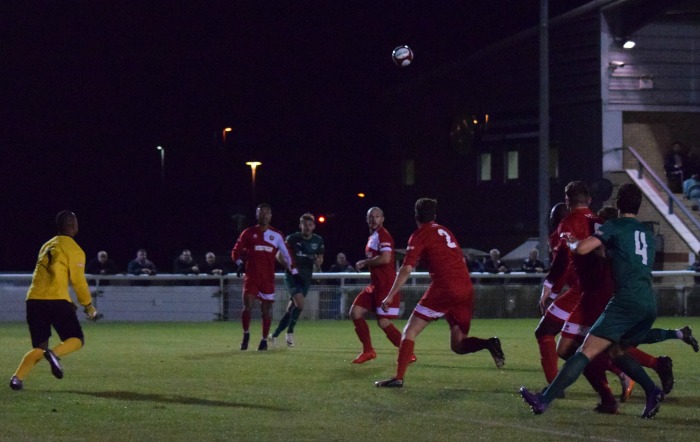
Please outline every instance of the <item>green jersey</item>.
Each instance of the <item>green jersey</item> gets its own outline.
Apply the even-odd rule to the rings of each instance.
[[[640,304],[655,305],[656,301],[652,286],[652,270],[654,262],[655,250],[653,235],[650,229],[635,218],[628,217],[609,220],[593,234],[605,245],[607,253],[612,261],[615,290],[614,298],[616,303],[630,305]]]
[[[304,238],[301,232],[297,232],[287,236],[286,241],[289,249],[295,260],[296,267],[304,281],[310,282],[314,268],[316,255],[320,255],[324,253],[324,243],[322,238],[318,235],[314,234],[309,238]]]

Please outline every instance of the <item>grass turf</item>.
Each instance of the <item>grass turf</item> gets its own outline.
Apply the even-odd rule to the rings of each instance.
[[[555,402],[546,414],[534,417],[516,392],[522,384],[534,389],[545,386],[533,333],[537,320],[474,320],[471,335],[483,337],[500,336],[506,356],[506,367],[499,372],[487,351],[461,356],[449,351],[449,333],[444,320],[431,325],[418,338],[415,352],[419,361],[409,367],[403,389],[376,389],[372,382],[394,375],[396,352],[372,320],[370,326],[378,358],[361,366],[349,363],[361,349],[350,321],[301,321],[297,328],[295,348],[287,348],[283,341],[266,352],[256,352],[261,323],[253,322],[250,351],[240,352],[240,323],[85,323],[87,347],[62,359],[66,377],[60,381],[52,377],[47,363],[43,359],[29,375],[21,392],[0,387],[0,410],[2,417],[1,440],[234,440],[239,441],[354,440],[582,440],[697,440],[700,427],[700,356],[679,340],[641,347],[655,355],[667,354],[673,358],[676,386],[653,421],[638,418],[644,406],[644,393],[636,388],[630,401],[622,405],[620,416],[600,415],[593,411],[598,399],[582,377],[567,392],[566,398]],[[0,324],[0,357],[7,382],[30,344],[25,324]],[[660,318],[656,325],[673,329],[688,324],[700,332],[700,318]],[[620,391],[616,377],[609,376],[613,390]]]

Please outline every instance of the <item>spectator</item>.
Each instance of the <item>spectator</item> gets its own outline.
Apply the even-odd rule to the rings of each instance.
[[[357,273],[356,269],[348,262],[346,254],[341,252],[336,255],[336,261],[330,266],[329,271],[331,273],[346,272],[350,272]],[[342,279],[329,279],[325,280],[326,284],[340,286],[344,283],[346,285],[353,284],[357,283],[355,279],[350,279],[344,278]],[[342,293],[342,287],[338,292],[339,297]]]
[[[469,252],[466,255],[466,261],[470,274],[476,272],[484,272],[484,265],[473,253]]]
[[[500,250],[493,248],[489,253],[490,257],[485,260],[484,265],[484,271],[490,273],[496,274],[497,273],[510,273],[511,269],[500,259]]]
[[[94,258],[86,265],[85,270],[85,274],[113,275],[119,272],[118,271],[117,268],[113,261],[109,259],[106,251],[99,251],[96,258]]]
[[[136,258],[128,263],[128,273],[135,275],[155,275],[157,272],[156,268],[153,262],[147,259],[147,251],[144,249],[139,249],[137,252]]]
[[[688,270],[694,271],[696,272],[700,272],[700,249],[695,256],[694,262],[693,263],[689,265]]]
[[[350,265],[345,254],[341,252],[336,255],[336,262],[329,267],[329,272],[333,273],[344,272],[357,272],[352,265]]]
[[[529,258],[524,261],[521,267],[521,271],[528,273],[540,273],[545,270],[545,266],[543,262],[539,258],[539,251],[536,249],[532,249],[529,254]]]
[[[215,275],[219,276],[226,273],[224,269],[223,265],[218,262],[214,253],[209,251],[205,256],[205,262],[201,265],[199,267],[200,272],[204,274]]]
[[[688,270],[693,271],[697,273],[700,273],[700,249],[695,256],[695,258],[693,263],[689,265]],[[694,280],[696,284],[700,283],[700,276],[695,276]]]
[[[693,174],[692,176],[683,182],[683,192],[686,198],[688,198],[692,202],[694,210],[697,210],[700,202],[700,174]]]
[[[192,257],[191,251],[187,249],[184,249],[179,256],[179,257],[174,260],[173,267],[173,273],[186,274],[199,274],[200,270],[199,267]]]
[[[680,142],[674,142],[672,145],[671,150],[664,158],[664,167],[669,187],[672,192],[677,193],[682,193],[684,177],[689,161],[688,156],[686,151]]]

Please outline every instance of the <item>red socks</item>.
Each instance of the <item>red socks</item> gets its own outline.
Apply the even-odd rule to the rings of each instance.
[[[262,321],[262,339],[267,339],[271,326],[272,320],[272,319],[271,317],[269,318],[263,318]]]
[[[633,358],[638,361],[641,366],[648,368],[655,370],[657,369],[657,358],[647,353],[642,351],[635,347],[627,348],[627,353]]]
[[[383,329],[383,330],[387,337],[392,343],[394,346],[399,347],[401,343],[402,334],[393,324],[389,324],[389,326]]]
[[[589,363],[585,368],[583,374],[600,397],[602,402],[607,403],[614,403],[616,399],[610,388],[605,375],[605,372],[610,362],[610,357],[604,352],[599,355],[589,362]]]
[[[558,373],[558,361],[559,357],[557,353],[555,337],[551,335],[545,335],[537,338],[541,359],[541,363],[547,383],[550,385]]]
[[[407,339],[403,339],[400,344],[399,349],[398,360],[398,364],[395,378],[398,380],[403,380],[406,370],[414,353],[415,341]]]
[[[363,352],[368,352],[373,351],[370,334],[369,328],[364,318],[359,318],[357,319],[353,319],[354,324],[356,333],[363,346]]]
[[[244,310],[241,315],[242,324],[243,330],[244,332],[248,332],[250,328],[251,318],[251,312],[248,310]]]

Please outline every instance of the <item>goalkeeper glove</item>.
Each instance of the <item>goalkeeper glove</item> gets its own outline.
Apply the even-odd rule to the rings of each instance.
[[[244,262],[240,262],[238,265],[236,273],[237,275],[237,277],[241,277],[241,276],[245,271],[245,264]]]
[[[84,311],[88,317],[89,319],[93,319],[97,316],[97,312],[95,307],[91,304],[88,304],[88,305],[84,307]]]

